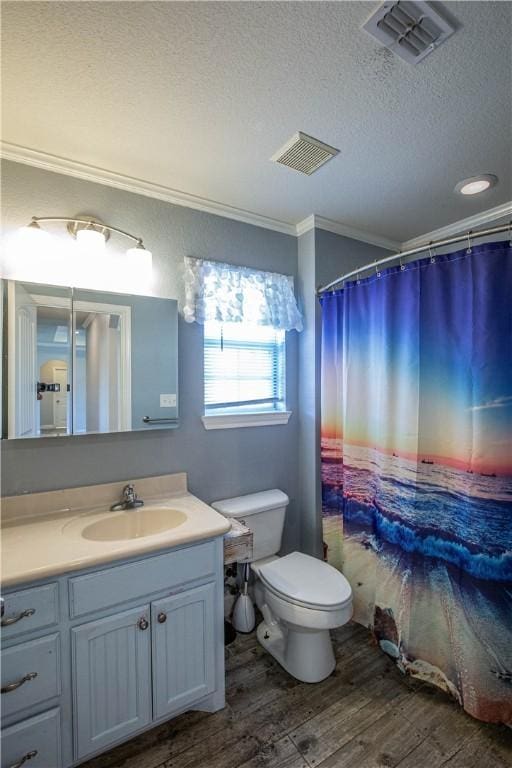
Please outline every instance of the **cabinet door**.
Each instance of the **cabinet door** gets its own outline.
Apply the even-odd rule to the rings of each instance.
[[[76,758],[81,758],[124,738],[143,727],[151,721],[151,650],[149,616],[148,605],[88,623],[72,629],[72,641],[74,688],[74,729]]]
[[[215,584],[210,583],[152,603],[153,651],[153,685],[154,717],[159,718],[202,698],[212,692],[215,687],[215,644],[214,623]]]

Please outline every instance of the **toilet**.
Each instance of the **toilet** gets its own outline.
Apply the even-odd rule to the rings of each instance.
[[[335,660],[329,631],[348,622],[352,615],[352,590],[346,578],[332,566],[311,556],[296,551],[280,558],[277,553],[280,549],[287,505],[290,499],[284,492],[275,489],[215,502],[211,505],[224,516],[237,519],[250,528],[253,534],[253,552],[250,566],[255,576],[254,598],[264,618],[257,628],[257,636],[261,645],[296,679],[310,683],[319,682],[331,674],[335,667]]]

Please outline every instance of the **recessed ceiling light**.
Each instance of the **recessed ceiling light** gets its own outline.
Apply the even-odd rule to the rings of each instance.
[[[497,176],[490,174],[483,174],[481,175],[465,179],[459,182],[456,186],[454,191],[463,195],[469,196],[478,194],[487,190],[493,187],[497,184],[498,180]]]

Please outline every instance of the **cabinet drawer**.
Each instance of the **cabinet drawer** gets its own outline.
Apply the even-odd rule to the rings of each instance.
[[[58,583],[51,583],[42,586],[16,591],[4,595],[4,611],[1,619],[2,635],[4,641],[24,633],[56,624],[58,619]]]
[[[12,768],[23,765],[32,768],[60,768],[61,764],[60,733],[60,710],[56,708],[39,715],[29,718],[2,731],[2,749],[1,768]]]
[[[1,686],[2,690],[1,698],[2,712],[2,717],[10,716],[26,708],[60,695],[60,661],[59,634],[54,634],[39,639],[19,644],[2,650]]]
[[[143,598],[162,590],[214,574],[216,567],[216,548],[214,542],[208,542],[161,555],[148,557],[143,560],[111,568],[70,579],[70,614],[72,618],[120,604],[134,599]]]

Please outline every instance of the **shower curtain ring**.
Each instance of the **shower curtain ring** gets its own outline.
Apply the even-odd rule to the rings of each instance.
[[[432,244],[432,240],[429,244],[428,249],[430,258],[430,262],[431,264],[435,264],[436,260],[435,248],[434,251],[434,255],[432,252],[432,247],[431,249]]]
[[[509,246],[512,247],[512,219],[509,223]]]
[[[471,255],[472,251],[471,240],[470,235],[471,237],[471,231],[468,231],[467,235],[468,241],[468,247],[466,251],[466,255]]]
[[[381,273],[378,269],[378,265],[376,263],[375,268],[376,275],[379,279],[381,277]]]
[[[402,261],[402,259],[400,256],[399,261],[400,269],[401,271],[405,271],[405,266]]]

